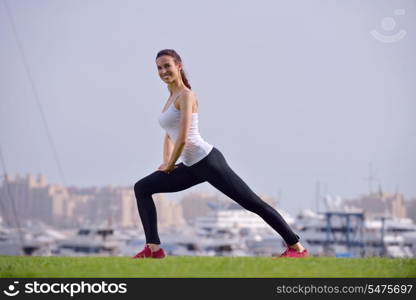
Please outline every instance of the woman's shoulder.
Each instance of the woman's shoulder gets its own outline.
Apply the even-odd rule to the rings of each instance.
[[[195,92],[187,88],[188,89],[184,89],[181,94],[178,98],[179,101],[196,101],[197,97]]]
[[[198,102],[197,97],[194,91],[191,90],[187,88],[187,89],[184,90],[178,100],[178,106],[180,106],[180,104],[186,101],[189,101],[193,106],[194,102],[197,106],[198,108]]]
[[[185,97],[183,96],[187,97],[191,96],[196,98],[196,96],[195,92],[189,89],[190,88],[185,88],[182,93],[182,97]]]

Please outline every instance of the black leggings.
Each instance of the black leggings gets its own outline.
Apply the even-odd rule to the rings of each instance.
[[[155,205],[151,196],[156,193],[165,193],[181,191],[206,181],[246,209],[257,214],[277,232],[279,233],[288,245],[296,244],[300,237],[294,233],[286,222],[276,210],[264,201],[250,189],[244,181],[230,168],[223,155],[215,146],[209,154],[201,160],[191,166],[187,166],[182,163],[178,164],[176,168],[169,173],[158,170],[143,178],[135,184],[134,189],[139,213],[143,226],[147,243],[160,244],[157,227],[157,217]]]

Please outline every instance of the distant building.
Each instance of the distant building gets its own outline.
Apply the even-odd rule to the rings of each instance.
[[[197,217],[203,216],[207,216],[211,210],[208,203],[219,204],[223,203],[220,198],[214,195],[206,193],[197,192],[193,192],[185,195],[181,200],[180,204],[183,211],[183,215],[185,219],[188,224],[193,224]]]
[[[174,227],[182,226],[186,224],[183,214],[182,206],[176,201],[169,199],[167,199],[165,194],[154,194],[153,197],[157,211],[158,226],[161,230],[170,229]]]
[[[17,175],[13,176],[6,175],[0,186],[0,211],[3,223],[15,227],[19,222],[22,227],[29,221],[36,220],[58,227],[65,227],[99,225],[106,225],[142,228],[135,198],[133,187],[112,186],[79,188],[74,186],[66,187],[56,184],[48,184],[45,176],[41,175],[35,176],[31,174],[24,176]],[[162,229],[172,226],[179,226],[185,223],[181,207],[178,203],[168,200],[162,195],[154,194],[153,198],[158,211],[158,224]]]
[[[53,206],[54,190],[49,190],[45,177],[41,175],[36,176],[29,174],[26,176],[20,176],[18,173],[15,177],[5,175],[0,187],[0,194],[2,205],[2,215],[5,223],[13,226],[17,226],[17,222],[24,226],[24,221],[31,218],[40,220],[50,224],[53,220]]]
[[[416,224],[416,197],[413,198],[408,200],[407,199],[406,204],[407,216],[413,220]]]
[[[344,199],[345,204],[357,207],[363,209],[367,216],[372,217],[389,216],[399,218],[403,218],[407,217],[406,205],[403,194],[399,193],[393,193],[383,192],[380,187],[378,192],[360,196],[360,197],[353,199]]]

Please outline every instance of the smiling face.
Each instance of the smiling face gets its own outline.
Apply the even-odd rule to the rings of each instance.
[[[156,63],[160,78],[166,83],[170,83],[174,81],[179,79],[180,77],[181,64],[176,64],[174,58],[168,55],[164,55],[157,58]]]

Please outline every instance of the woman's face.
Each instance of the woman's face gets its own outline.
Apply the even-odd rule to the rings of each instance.
[[[166,55],[164,55],[157,58],[156,62],[160,78],[166,83],[170,83],[174,81],[179,78],[180,74],[180,64],[175,64],[173,57]]]

